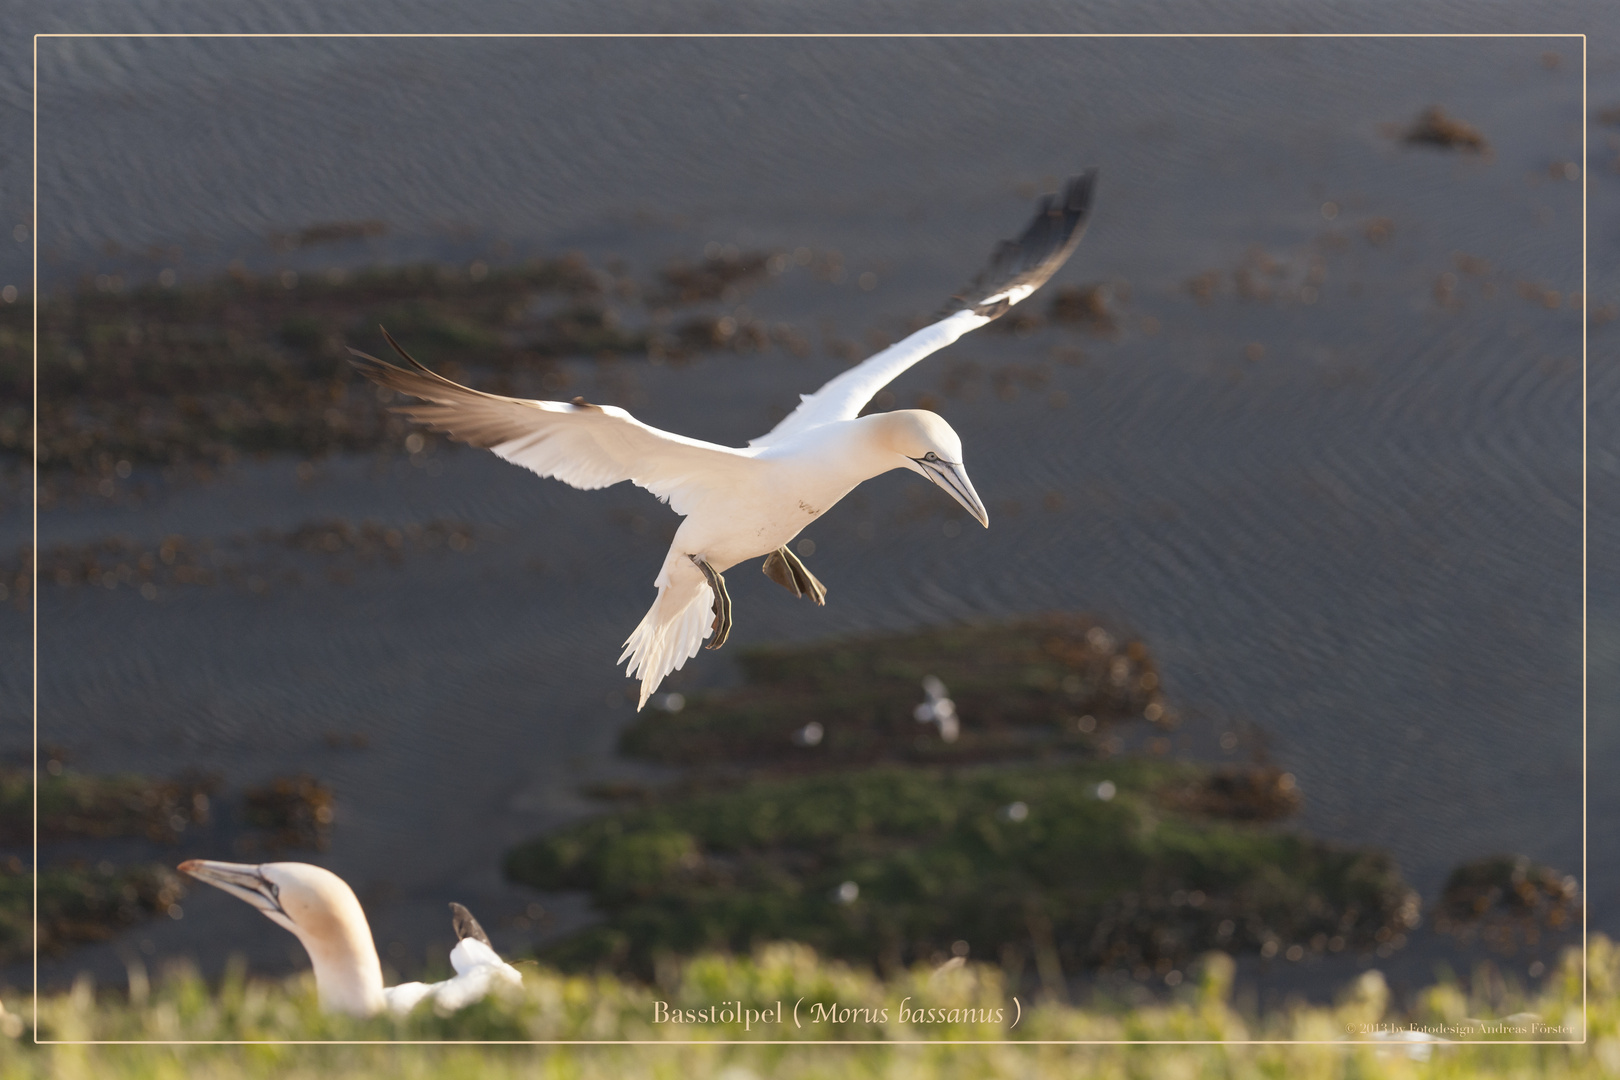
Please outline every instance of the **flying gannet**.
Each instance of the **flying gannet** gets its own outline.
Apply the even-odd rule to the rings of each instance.
[[[859,415],[878,391],[923,358],[995,319],[1039,288],[1068,259],[1084,232],[1097,174],[1093,168],[1069,181],[1060,195],[1046,195],[1018,240],[1002,242],[973,284],[949,304],[945,316],[832,379],[766,434],[742,449],[722,446],[651,428],[616,406],[509,398],[464,387],[423,367],[383,330],[389,345],[415,369],[406,370],[351,348],[356,368],[378,384],[423,401],[394,409],[430,428],[583,490],[601,488],[627,480],[652,492],[684,517],[656,579],[657,600],[627,640],[619,662],[628,661],[627,676],[641,679],[639,710],[664,678],[703,648],[720,648],[733,623],[723,572],[743,561],[764,555],[763,572],[795,595],[822,605],[827,591],[787,546],[798,533],[862,482],[896,468],[912,469],[944,489],[987,528],[988,516],[965,471],[960,438],[942,418],[929,410],[909,409]]]
[[[412,982],[384,988],[379,959],[366,917],[351,888],[333,872],[309,864],[288,862],[253,865],[190,859],[177,869],[243,900],[298,937],[310,957],[323,1010],[365,1017],[388,1011],[402,1015],[429,998],[441,1012],[455,1011],[485,996],[497,985],[521,986],[521,973],[500,959],[477,920],[460,904],[450,903],[458,943],[449,954],[455,977],[432,984]]]

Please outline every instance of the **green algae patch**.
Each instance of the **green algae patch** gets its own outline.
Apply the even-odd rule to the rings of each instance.
[[[1155,661],[1144,644],[1079,615],[1051,614],[1005,623],[935,627],[908,633],[845,639],[803,646],[755,648],[740,655],[744,686],[685,698],[678,713],[648,709],[622,735],[621,749],[627,756],[683,766],[729,766],[804,771],[883,761],[970,762],[1092,752],[1113,725],[1129,722],[1171,723]],[[924,699],[923,680],[931,676],[942,680],[962,724],[955,740],[945,740],[938,726],[918,722],[916,708]]]
[[[660,788],[595,789],[618,804],[615,812],[510,851],[508,878],[544,890],[586,890],[605,921],[541,951],[567,969],[605,967],[646,977],[665,957],[784,939],[807,943],[820,953],[888,970],[965,955],[1040,972],[1043,981],[1095,969],[1167,973],[1208,949],[1287,956],[1398,947],[1418,920],[1418,903],[1387,854],[1333,845],[1274,826],[1302,805],[1295,778],[1267,761],[1211,766],[1167,759],[1168,735],[1178,722],[1164,701],[1157,663],[1144,643],[1081,614],[1058,614],[745,651],[740,687],[657,699],[621,736],[625,755],[685,768],[684,778]]]
[[[663,955],[716,950],[746,951],[758,942],[785,939],[808,943],[821,954],[889,969],[964,953],[1020,968],[1025,960],[1067,971],[1178,967],[1208,948],[1274,953],[1293,943],[1307,949],[1371,949],[1417,923],[1417,902],[1388,857],[1375,851],[1339,847],[1299,835],[1179,812],[1163,796],[1196,780],[1198,767],[1167,762],[1121,761],[959,768],[886,766],[845,773],[760,780],[715,793],[679,796],[601,818],[519,847],[506,860],[508,878],[540,889],[586,889],[605,921],[542,951],[543,958],[573,970],[602,966],[647,977]]]
[[[725,253],[696,265],[674,264],[654,281],[639,283],[573,253],[503,266],[416,265],[255,274],[238,267],[208,278],[183,282],[167,271],[155,282],[137,285],[107,274],[38,300],[38,461],[47,473],[110,479],[143,465],[213,469],[248,455],[288,453],[306,457],[396,447],[417,429],[386,410],[392,399],[356,376],[348,363],[347,345],[380,355],[387,351],[377,327],[384,324],[412,354],[454,380],[470,379],[489,392],[566,399],[576,393],[566,361],[685,360],[708,351],[746,352],[799,346],[801,333],[709,311],[674,326],[672,307],[732,300],[786,266],[780,255]],[[27,460],[33,435],[33,303],[0,304],[0,463]],[[282,239],[283,249],[367,237],[378,222],[319,225]]]
[[[500,375],[525,368],[545,370],[557,359],[646,352],[646,335],[621,329],[603,297],[598,274],[577,256],[484,271],[480,276],[425,265],[304,275],[232,273],[200,282],[126,288],[107,280],[39,302],[39,460],[45,468],[93,475],[114,468],[117,462],[226,464],[238,455],[273,452],[317,455],[389,444],[404,437],[371,387],[354,378],[344,345],[379,348],[378,323],[387,325],[423,360],[442,365],[473,356]],[[0,449],[26,450],[24,417],[31,383],[25,304],[0,309]]]

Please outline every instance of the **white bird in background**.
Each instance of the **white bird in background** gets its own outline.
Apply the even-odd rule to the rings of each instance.
[[[439,1011],[451,1013],[485,996],[497,986],[522,987],[521,973],[500,959],[476,919],[460,904],[450,903],[458,943],[449,954],[455,977],[431,985],[413,981],[385,989],[378,956],[365,914],[350,887],[333,872],[308,864],[292,862],[253,865],[192,859],[179,865],[178,870],[243,900],[298,937],[311,959],[322,1009],[365,1017],[388,1011],[403,1015],[428,998]]]
[[[914,708],[914,717],[918,723],[934,723],[938,725],[943,742],[950,743],[956,741],[960,730],[959,719],[954,702],[948,695],[947,688],[937,676],[929,675],[921,682],[927,699]]]
[[[997,318],[1044,283],[1068,259],[1084,232],[1096,176],[1094,168],[1070,180],[1061,194],[1044,196],[1034,218],[1017,241],[1003,241],[972,286],[950,304],[948,315],[830,380],[769,432],[742,449],[722,446],[651,428],[618,407],[511,398],[476,391],[439,376],[414,360],[383,330],[390,345],[416,370],[403,369],[351,348],[355,365],[367,378],[424,402],[394,410],[471,445],[488,448],[502,458],[585,490],[630,481],[654,493],[684,517],[655,581],[658,598],[624,645],[628,676],[641,678],[640,709],[665,677],[704,647],[720,648],[732,626],[731,603],[721,574],[742,561],[764,555],[764,573],[793,593],[822,605],[827,591],[787,546],[801,530],[864,481],[896,468],[911,469],[943,488],[987,528],[989,518],[964,469],[961,441],[950,425],[931,411],[912,409],[860,416],[861,410],[879,390],[923,358]]]

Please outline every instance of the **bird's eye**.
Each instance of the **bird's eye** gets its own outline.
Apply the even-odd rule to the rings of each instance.
[[[936,453],[931,450],[924,455],[924,460],[931,461],[937,461],[938,457]]]

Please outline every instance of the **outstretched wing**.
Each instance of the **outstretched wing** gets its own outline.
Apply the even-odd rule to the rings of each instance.
[[[945,316],[834,378],[814,394],[803,397],[798,408],[764,436],[751,441],[751,446],[766,446],[823,423],[855,418],[874,394],[914,364],[968,332],[992,321],[1042,286],[1070,256],[1084,234],[1098,170],[1090,169],[1068,181],[1061,195],[1044,195],[1033,219],[1017,240],[1001,242],[988,264],[969,287],[952,299]]]
[[[462,442],[489,449],[504,459],[582,489],[597,489],[627,480],[654,493],[684,516],[706,495],[725,490],[746,475],[751,453],[676,435],[643,424],[621,408],[589,404],[579,397],[571,403],[513,398],[481,392],[446,379],[417,362],[384,330],[385,339],[415,370],[403,369],[351,348],[353,365],[372,381],[425,402],[398,406],[393,410]]]

